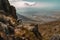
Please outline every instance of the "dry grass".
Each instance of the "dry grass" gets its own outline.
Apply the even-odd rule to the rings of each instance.
[[[39,31],[41,34],[43,38],[43,40],[50,40],[51,37],[55,34],[60,34],[60,21],[51,21],[53,22],[49,22],[44,24],[39,24]],[[21,30],[22,32],[23,30],[26,31],[25,36],[26,37],[27,37],[31,40],[38,40],[33,33],[25,29]],[[25,24],[26,26],[30,24]]]
[[[53,36],[55,34],[60,34],[60,21],[55,21],[51,22],[39,25],[39,30],[43,37],[43,40],[50,40],[51,36]]]

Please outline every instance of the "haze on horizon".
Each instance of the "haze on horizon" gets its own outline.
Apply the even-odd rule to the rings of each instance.
[[[16,7],[17,11],[17,13],[20,13],[18,14],[22,13],[22,15],[31,15],[36,14],[40,14],[44,11],[48,12],[51,11],[60,11],[60,0],[9,0],[12,6],[13,5]],[[46,14],[50,14],[49,15],[53,13],[42,13],[46,15]],[[29,5],[26,5],[27,4]],[[33,6],[30,6],[31,5]],[[42,11],[42,12],[41,13],[41,11]]]

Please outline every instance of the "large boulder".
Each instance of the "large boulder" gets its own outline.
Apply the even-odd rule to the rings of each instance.
[[[5,15],[11,15],[13,17],[17,19],[16,12],[16,10],[14,6],[11,6],[8,0],[0,0],[0,10],[2,10],[6,12],[7,14]]]

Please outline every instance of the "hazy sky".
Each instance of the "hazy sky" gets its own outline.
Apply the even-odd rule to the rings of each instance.
[[[32,15],[39,14],[37,15],[42,14],[48,15],[47,14],[49,15],[52,14],[52,11],[60,11],[60,0],[9,0],[12,6],[13,4],[16,8],[17,9],[17,13],[24,15]],[[27,2],[29,5],[26,5]],[[31,5],[33,6],[30,6]],[[44,12],[43,13],[43,11],[44,11]],[[49,13],[49,11],[50,11],[50,12]]]
[[[11,4],[15,6],[17,8],[24,8],[29,7],[42,8],[48,8],[53,9],[51,8],[56,9],[60,9],[60,0],[9,0]],[[35,5],[31,6],[27,5],[29,6],[25,5],[25,3],[29,3],[30,4],[35,3]]]

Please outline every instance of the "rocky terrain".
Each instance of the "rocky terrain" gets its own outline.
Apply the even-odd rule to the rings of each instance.
[[[22,20],[21,20],[20,19],[18,20],[17,15],[16,15],[16,10],[15,7],[11,5],[10,4],[8,0],[0,0],[0,40],[42,40],[42,38],[40,37],[42,35],[38,32],[38,29],[36,31],[39,33],[40,36],[38,37],[38,34],[36,35],[35,31],[34,30],[37,29],[34,27],[35,25],[34,23],[32,26],[31,24],[28,25],[28,24],[25,25],[25,24],[22,24]],[[27,27],[30,29],[27,29]],[[37,25],[38,26],[38,25]],[[37,37],[36,37],[37,36]]]
[[[55,20],[55,21],[47,22],[47,23],[41,24],[39,23],[37,24],[37,23],[34,23],[37,20],[30,19],[24,16],[18,15],[26,21],[26,23],[21,20],[22,20],[17,18],[17,15],[16,15],[16,10],[14,6],[10,5],[9,1],[8,0],[0,0],[0,40],[56,40],[57,39],[57,40],[60,40],[60,20]],[[27,22],[27,21],[30,21],[31,23]],[[55,37],[56,34],[57,36]],[[34,22],[33,21],[34,21]],[[58,36],[58,37],[57,36]]]
[[[39,25],[39,30],[41,33],[44,39],[45,40],[50,40],[50,38],[54,35],[58,35],[59,34],[60,36],[60,20],[56,20],[58,21],[54,21],[43,24]]]

